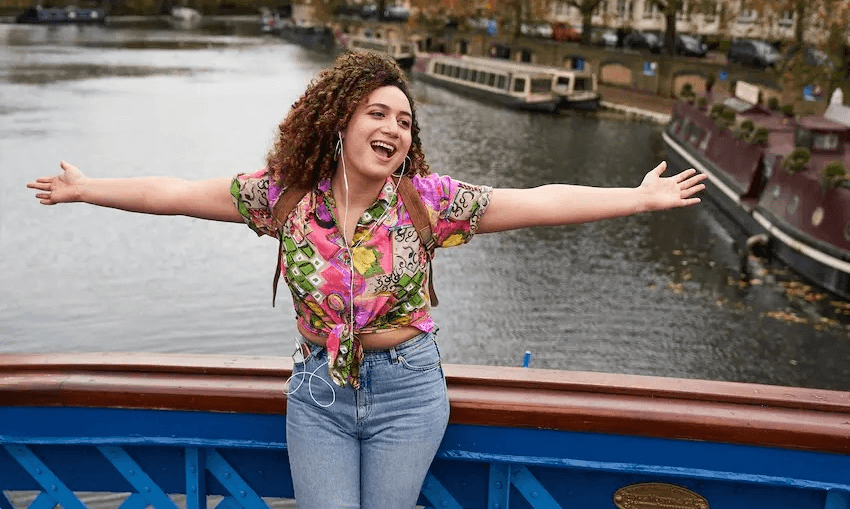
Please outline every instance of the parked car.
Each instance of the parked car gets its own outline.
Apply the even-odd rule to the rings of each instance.
[[[675,54],[683,56],[700,57],[705,57],[708,51],[707,45],[700,39],[694,36],[687,34],[676,34]]]
[[[577,30],[567,23],[556,23],[552,25],[553,31],[552,38],[557,41],[564,41],[579,42],[581,39],[581,31]]]
[[[644,49],[649,50],[654,53],[660,53],[663,46],[663,41],[657,34],[650,32],[633,31],[626,35],[623,42],[624,47],[632,49]]]
[[[822,51],[812,46],[805,46],[802,55],[803,63],[812,67],[823,67],[829,69],[834,69],[834,64],[828,55]],[[785,61],[790,61],[796,56],[799,51],[797,45],[793,45],[786,50],[784,57]]]
[[[737,39],[732,42],[727,53],[727,61],[730,63],[739,63],[739,64],[762,69],[769,67],[775,67],[780,59],[780,55],[777,49],[772,45],[764,41],[752,39]]]
[[[597,46],[612,47],[618,46],[617,45],[618,40],[616,31],[612,29],[594,29],[591,34],[591,42]]]
[[[365,4],[360,6],[359,14],[362,19],[366,20],[373,19],[377,19],[378,15],[378,6],[375,4]]]
[[[406,22],[409,18],[410,14],[407,8],[403,6],[394,5],[392,6],[387,6],[383,13],[383,21],[395,21]]]
[[[553,37],[553,28],[549,23],[541,22],[539,23],[531,23],[527,24],[523,23],[520,27],[521,33],[526,36],[550,39]]]

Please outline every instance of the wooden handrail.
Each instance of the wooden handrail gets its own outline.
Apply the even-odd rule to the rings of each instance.
[[[445,365],[451,408],[451,423],[534,428],[724,442],[850,454],[850,392],[737,383],[598,373],[487,366]],[[0,354],[0,406],[49,406],[133,408],[285,414],[284,386],[292,367],[290,358],[213,355],[129,353],[61,353],[53,354]]]

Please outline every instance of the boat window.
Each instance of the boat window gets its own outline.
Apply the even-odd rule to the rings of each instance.
[[[576,77],[574,84],[574,90],[592,90],[591,79],[584,77]]]
[[[839,137],[838,133],[815,133],[813,139],[813,149],[820,150],[834,150],[838,148],[839,144]]]
[[[470,72],[469,81],[476,82],[478,77],[478,72],[477,70],[473,70]]]
[[[557,85],[562,86],[569,86],[570,80],[571,79],[567,76],[561,76],[557,77]]]
[[[687,133],[689,132],[690,120],[691,119],[685,118],[684,118],[682,122],[682,126],[680,132],[683,138],[687,140]]]
[[[539,79],[531,79],[531,93],[541,93],[548,92],[552,90],[552,83],[551,79]]]
[[[497,88],[502,89],[506,89],[506,76],[502,75],[498,75],[498,81]]]
[[[495,85],[496,75],[492,73],[488,73],[488,84],[490,87],[494,87]]]
[[[698,125],[694,124],[689,124],[686,132],[685,137],[691,145],[696,145],[697,141],[702,137],[703,131]]]
[[[487,81],[488,73],[481,71],[478,76],[478,78],[477,82],[481,84],[483,84]]]
[[[682,117],[676,111],[672,115],[670,124],[669,125],[669,132],[674,133],[672,134],[677,134],[682,121]]]
[[[708,132],[703,140],[700,142],[699,147],[700,150],[705,151],[707,148],[709,141],[711,137],[711,132]]]
[[[524,92],[525,90],[525,84],[526,80],[523,78],[515,78],[514,80],[514,84],[513,91],[516,92]]]
[[[811,149],[812,147],[812,135],[811,131],[798,127],[796,132],[795,139],[795,143],[797,147],[805,147]]]
[[[460,79],[465,80],[467,80],[469,73],[469,69],[465,68],[464,67],[461,71],[460,75]]]
[[[454,66],[452,70],[452,76],[456,78],[460,77],[460,73],[461,71],[460,67],[456,66]]]

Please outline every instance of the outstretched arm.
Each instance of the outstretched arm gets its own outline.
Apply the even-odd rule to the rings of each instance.
[[[558,184],[547,185],[528,189],[495,189],[489,205],[480,222],[478,233],[496,232],[532,226],[546,226],[582,223],[625,216],[647,211],[667,209],[695,204],[701,200],[693,196],[706,187],[702,182],[707,176],[690,169],[670,177],[661,177],[666,168],[666,162],[662,162],[645,176],[640,186],[635,188],[603,188]]]
[[[230,191],[231,178],[191,181],[169,177],[146,177],[119,179],[88,178],[76,167],[63,161],[59,164],[63,170],[56,176],[39,178],[34,182],[27,183],[27,187],[38,190],[35,196],[42,204],[49,205],[60,203],[81,202],[135,212],[165,215],[182,215],[219,221],[242,222],[242,217],[231,200]]]

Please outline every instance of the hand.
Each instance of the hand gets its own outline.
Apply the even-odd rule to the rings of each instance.
[[[40,203],[46,205],[53,205],[59,203],[64,203],[80,201],[80,187],[88,178],[76,167],[64,161],[59,164],[63,171],[58,175],[53,177],[42,177],[33,182],[27,184],[28,188],[36,189],[43,192],[36,193],[35,198],[39,199]]]
[[[660,210],[691,205],[699,203],[700,199],[692,196],[705,189],[705,185],[700,183],[708,176],[704,174],[698,174],[696,170],[691,168],[671,177],[661,177],[667,167],[666,161],[661,163],[645,175],[639,189],[647,195],[646,202],[647,210]]]

